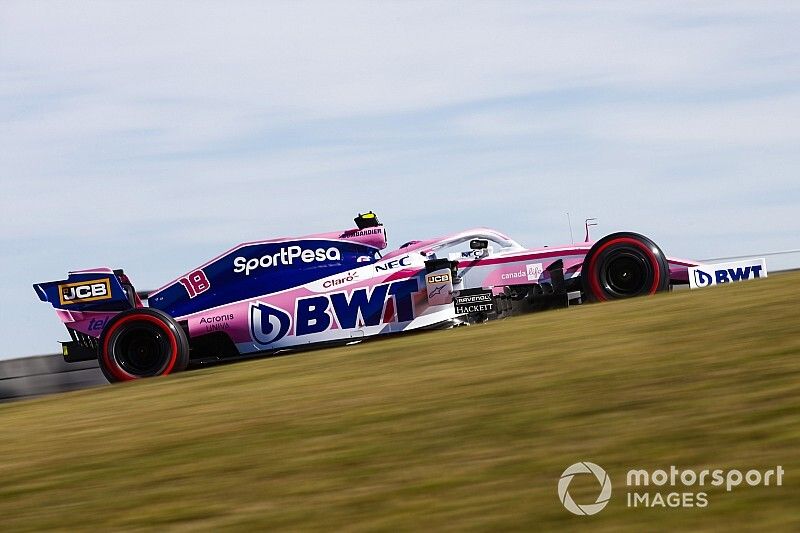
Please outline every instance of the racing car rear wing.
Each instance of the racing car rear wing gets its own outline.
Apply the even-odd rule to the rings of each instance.
[[[94,269],[70,272],[66,280],[39,283],[32,285],[41,301],[49,302],[57,309],[72,311],[121,311],[135,307],[142,307],[142,303],[130,281],[122,270],[113,270],[105,267]]]

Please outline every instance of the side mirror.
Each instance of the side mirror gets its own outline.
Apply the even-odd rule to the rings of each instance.
[[[470,248],[473,250],[484,250],[488,249],[488,244],[489,246],[488,240],[482,239],[474,239],[470,241]]]

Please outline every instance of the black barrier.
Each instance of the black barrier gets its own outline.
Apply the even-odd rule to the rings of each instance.
[[[90,361],[78,363],[65,363],[61,354],[46,355],[18,358],[0,361],[0,401],[6,401],[17,398],[26,398],[108,384],[97,365],[97,361]]]

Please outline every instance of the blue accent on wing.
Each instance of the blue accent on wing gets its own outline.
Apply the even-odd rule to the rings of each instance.
[[[33,286],[40,300],[51,303],[54,308],[75,311],[117,311],[131,308],[128,297],[119,281],[115,275],[106,273],[71,273],[66,280],[38,283]],[[106,282],[105,287],[110,288],[110,296],[103,287],[102,296],[93,298],[89,301],[85,301],[86,298],[78,298],[72,301],[59,297],[59,290],[69,291],[71,286],[89,281]],[[92,294],[85,295],[91,298]]]

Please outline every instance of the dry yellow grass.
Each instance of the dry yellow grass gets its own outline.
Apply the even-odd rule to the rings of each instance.
[[[0,529],[139,529],[153,526],[196,530],[279,528],[298,530],[432,529],[505,530],[588,527],[605,530],[758,528],[799,530],[800,411],[800,275],[792,274],[740,285],[531,315],[475,327],[420,334],[353,346],[256,361],[0,406]],[[630,468],[772,468],[779,464],[787,470],[783,487],[741,487],[730,493],[711,487],[706,509],[628,509],[625,504],[624,473]],[[577,517],[566,512],[557,500],[556,483],[565,467],[582,459],[605,466],[615,486],[611,504],[597,516]]]

